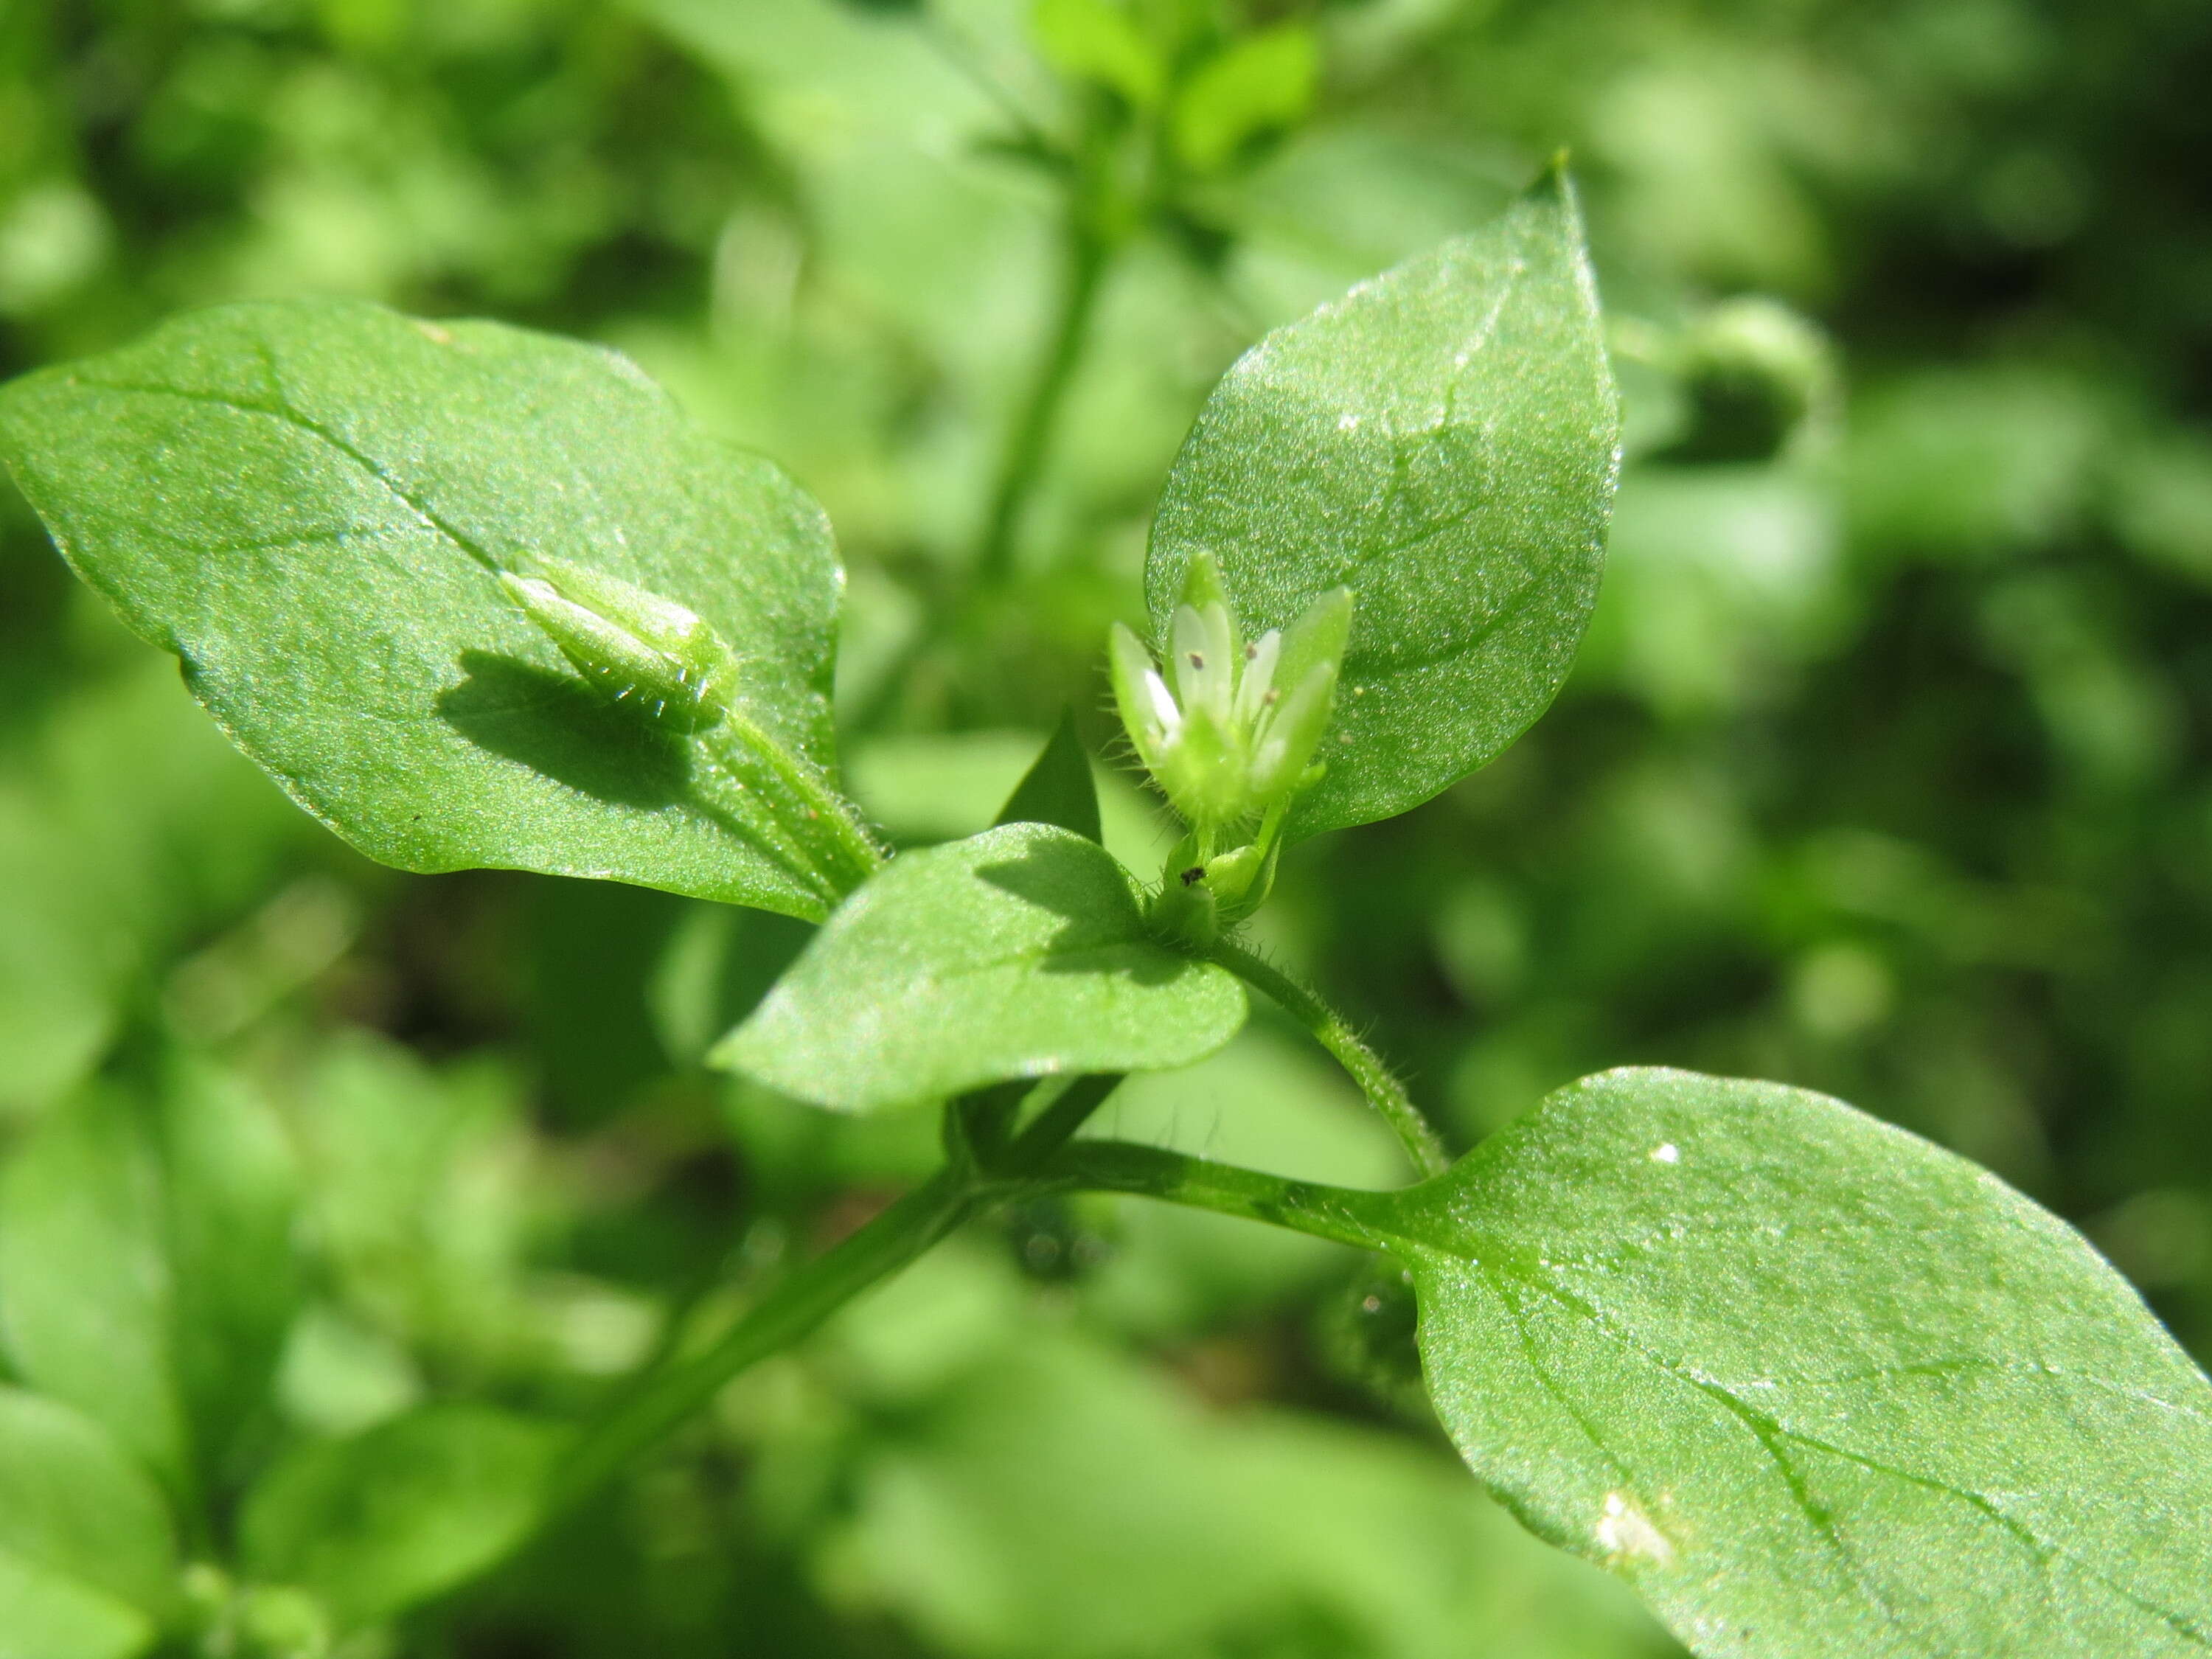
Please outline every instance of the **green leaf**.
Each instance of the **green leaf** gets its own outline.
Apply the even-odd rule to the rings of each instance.
[[[1626,1069],[1572,1085],[1432,1182],[1381,1200],[1373,1212],[1414,1272],[1425,1366],[1437,1412],[1472,1468],[1535,1532],[1630,1581],[1687,1645],[1708,1656],[2151,1656],[2212,1649],[2212,1385],[2079,1235],[1972,1164],[1829,1098],[1786,1086]]]
[[[1019,823],[1000,827],[967,841],[902,855],[840,908],[756,1012],[710,1053],[709,1063],[744,1073],[776,1089],[831,1109],[858,1113],[940,1098],[1011,1079],[1156,1068],[1188,1063],[1224,1045],[1243,1022],[1247,1006],[1240,983],[1223,969],[1172,953],[1146,936],[1128,876],[1098,844],[1056,826]]]
[[[132,1103],[113,1086],[90,1089],[48,1118],[0,1174],[0,1335],[15,1373],[33,1386],[81,1409],[156,1469],[180,1480],[188,1464],[188,1435],[171,1338],[173,1280],[160,1232],[160,1175],[140,1130]]]
[[[173,1297],[172,1331],[177,1383],[198,1453],[211,1480],[219,1476],[240,1437],[250,1435],[269,1394],[304,1288],[294,1236],[300,1200],[300,1171],[284,1124],[255,1091],[204,1062],[179,1059],[170,1069],[155,1134],[165,1187],[163,1215]]]
[[[1202,64],[1177,93],[1170,126],[1177,153],[1187,165],[1199,173],[1214,173],[1232,159],[1246,142],[1265,131],[1294,125],[1310,112],[1316,88],[1320,65],[1318,45],[1310,27],[1293,23],[1267,29],[1235,40]]]
[[[181,692],[167,663],[132,646],[125,671],[76,685],[39,720],[17,731],[0,762],[0,1115],[27,1116],[67,1097],[97,1062],[125,1010],[146,994],[144,979],[185,942],[201,940],[266,894],[280,857],[319,836],[223,739]]]
[[[821,511],[774,466],[696,432],[632,364],[609,351],[487,323],[422,324],[364,303],[303,301],[231,306],[184,316],[121,351],[28,376],[0,392],[0,451],[70,563],[143,635],[182,657],[190,687],[226,731],[303,806],[375,859],[416,871],[492,866],[618,879],[815,917],[827,908],[819,891],[775,856],[753,827],[753,796],[709,760],[705,743],[603,699],[500,586],[499,572],[556,558],[639,585],[699,613],[744,661],[734,707],[797,764],[826,772],[833,762],[828,696],[841,574]]]
[[[0,1175],[0,1341],[21,1378],[82,1411],[159,1471],[189,1490],[197,1474],[214,1479],[234,1441],[262,1408],[301,1291],[291,1239],[297,1196],[296,1174],[282,1127],[262,1100],[202,1063],[180,1060],[165,1067],[151,1101],[111,1085],[90,1090],[49,1117]]]
[[[1292,836],[1371,821],[1404,811],[1492,759],[1541,714],[1564,678],[1595,596],[1616,463],[1618,421],[1577,211],[1565,175],[1554,171],[1492,224],[1353,289],[1341,300],[1268,336],[1230,369],[1209,399],[1171,469],[1155,519],[1146,580],[1153,623],[1163,637],[1192,554],[1211,549],[1248,635],[1286,625],[1319,594],[1342,584],[1358,598],[1333,731],[1321,746],[1328,773],[1292,810]]]
[[[501,1062],[483,1053],[433,1069],[414,1049],[358,1029],[331,1041],[305,1074],[294,1120],[309,1176],[311,1225],[332,1288],[362,1323],[424,1357],[443,1375],[465,1376],[502,1374],[539,1340],[526,1300],[525,1279],[537,1171],[522,1121],[521,1085]]]
[[[1114,90],[1138,109],[1157,105],[1164,89],[1166,70],[1159,54],[1126,10],[1110,0],[1037,0],[1030,16],[1030,33],[1042,54],[1059,72],[1071,79],[1094,81]]]
[[[172,1609],[176,1562],[169,1522],[158,1492],[104,1431],[67,1406],[17,1389],[0,1386],[0,1659],[124,1659],[145,1650]]]
[[[1076,731],[1072,710],[1066,712],[1042,751],[999,813],[993,827],[1023,822],[1056,825],[1095,842],[1102,841],[1100,802],[1090,762]]]
[[[244,1565],[257,1580],[307,1589],[327,1605],[344,1628],[377,1622],[471,1577],[496,1562],[524,1539],[539,1517],[545,1482],[562,1437],[549,1425],[482,1406],[449,1404],[429,1407],[345,1440],[307,1444],[276,1465],[248,1498],[240,1526]]]

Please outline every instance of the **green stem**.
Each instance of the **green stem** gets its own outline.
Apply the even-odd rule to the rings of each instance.
[[[977,586],[1001,585],[1012,571],[1017,536],[1025,509],[1041,477],[1053,432],[1080,355],[1109,259],[1108,246],[1090,225],[1086,192],[1078,190],[1069,203],[1062,286],[1053,333],[1027,396],[1009,433],[975,569]]]
[[[1039,1086],[1057,1091],[1047,1106],[985,1169],[959,1157],[818,1258],[795,1269],[710,1348],[650,1375],[578,1439],[555,1479],[546,1514],[549,1520],[574,1508],[704,1406],[736,1375],[806,1337],[857,1295],[919,1257],[981,1205],[1033,1185],[1036,1172],[1057,1153],[1121,1079],[1109,1073]]]
[[[975,1201],[977,1190],[970,1171],[947,1167],[814,1261],[794,1271],[711,1347],[660,1372],[580,1438],[556,1477],[547,1512],[556,1515],[570,1510],[707,1404],[737,1374],[807,1336],[854,1297],[921,1255],[955,1227]]]
[[[827,829],[836,854],[836,866],[827,869],[811,857],[805,860],[825,887],[832,907],[884,865],[885,856],[855,816],[851,804],[815,769],[794,755],[745,714],[732,708],[718,731],[726,736],[721,744],[708,743],[708,749],[720,769],[743,788],[742,760],[757,761],[788,792],[810,825]],[[787,840],[793,825],[779,823]]]
[[[1357,1083],[1372,1107],[1396,1134],[1419,1173],[1425,1177],[1442,1174],[1450,1164],[1438,1136],[1386,1064],[1320,996],[1249,950],[1224,939],[1209,950],[1209,957],[1259,988],[1305,1026]]]
[[[1393,1196],[1294,1180],[1192,1158],[1145,1145],[1092,1139],[1069,1146],[1040,1167],[1038,1179],[1064,1189],[1109,1191],[1131,1194],[1256,1220],[1363,1249],[1385,1249],[1391,1237],[1376,1218],[1376,1206]]]

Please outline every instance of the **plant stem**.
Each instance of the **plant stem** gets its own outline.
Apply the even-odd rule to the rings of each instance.
[[[549,1515],[568,1510],[712,1400],[725,1384],[748,1367],[805,1338],[856,1295],[921,1255],[963,1219],[977,1195],[971,1173],[948,1166],[814,1261],[795,1270],[710,1348],[664,1370],[581,1437],[556,1476],[549,1502]]]
[[[1078,190],[1068,202],[1062,283],[1053,332],[1028,394],[1009,433],[975,564],[975,580],[978,586],[999,586],[1012,572],[1017,536],[1025,509],[1041,477],[1053,432],[1082,349],[1108,262],[1108,245],[1091,226],[1087,193]]]
[[[1439,1139],[1401,1084],[1379,1056],[1362,1041],[1348,1023],[1317,994],[1252,951],[1228,939],[1221,939],[1208,952],[1210,958],[1261,989],[1301,1023],[1341,1065],[1397,1136],[1419,1173],[1425,1177],[1443,1173],[1450,1163]]]
[[[986,1169],[957,1158],[818,1258],[796,1268],[710,1348],[651,1375],[578,1439],[555,1479],[545,1513],[549,1520],[572,1509],[712,1400],[723,1386],[750,1366],[803,1340],[860,1292],[913,1261],[981,1205],[1025,1188],[1121,1079],[1115,1074],[1079,1077],[1061,1085],[1045,1109]]]
[[[709,743],[708,750],[720,769],[744,788],[743,758],[757,762],[788,792],[809,821],[827,830],[838,856],[838,868],[823,869],[819,861],[799,853],[828,890],[832,907],[884,865],[884,855],[854,816],[853,808],[823,775],[787,749],[742,712],[732,709],[720,731],[728,735],[720,744]]]
[[[1376,1217],[1376,1206],[1394,1196],[1298,1181],[1188,1157],[1148,1146],[1093,1139],[1069,1146],[1042,1166],[1038,1178],[1060,1188],[1121,1192],[1254,1219],[1327,1239],[1371,1249],[1388,1248],[1389,1235]]]

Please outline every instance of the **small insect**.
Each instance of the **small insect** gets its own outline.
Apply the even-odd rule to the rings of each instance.
[[[707,730],[720,723],[730,711],[738,672],[737,656],[708,622],[682,605],[625,580],[562,561],[536,560],[530,575],[502,571],[499,579],[509,596],[608,701],[639,708],[649,717],[684,733]]]

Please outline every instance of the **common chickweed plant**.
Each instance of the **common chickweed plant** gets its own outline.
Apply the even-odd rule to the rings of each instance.
[[[1159,870],[1127,871],[1103,849],[1090,764],[1065,725],[988,832],[891,857],[841,787],[830,699],[842,575],[824,514],[776,465],[705,437],[632,365],[610,352],[489,322],[422,323],[363,303],[249,303],[183,316],[120,351],[25,377],[0,393],[0,450],[64,556],[140,635],[177,654],[193,696],[299,805],[373,858],[413,871],[495,866],[638,884],[820,924],[802,954],[710,1060],[831,1114],[938,1113],[942,1169],[697,1342],[672,1348],[575,1416],[457,1405],[285,1453],[132,1415],[98,1329],[38,1285],[60,1254],[25,1209],[4,1228],[8,1387],[0,1407],[0,1653],[68,1659],[191,1641],[204,1652],[328,1652],[489,1571],[651,1451],[737,1377],[991,1207],[1093,1190],[1219,1212],[1372,1253],[1415,1300],[1426,1395],[1473,1474],[1540,1537],[1620,1575],[1692,1651],[1709,1656],[2148,1656],[2212,1649],[2212,1386],[2075,1231],[1972,1164],[1832,1099],[1780,1085],[1627,1067],[1565,1087],[1455,1160],[1350,1024],[1242,938],[1290,844],[1401,814],[1482,766],[1537,719],[1564,678],[1594,600],[1619,453],[1614,397],[1571,191],[1554,169],[1498,219],[1264,338],[1212,392],[1165,481],[1146,562],[1150,635],[1114,629],[1106,675],[1133,756],[1183,827]],[[1238,1032],[1255,990],[1313,1033],[1398,1135],[1413,1180],[1385,1192],[1304,1182],[1085,1133],[1124,1075],[1199,1060]],[[46,1152],[39,1192],[68,1191],[71,1153]]]

